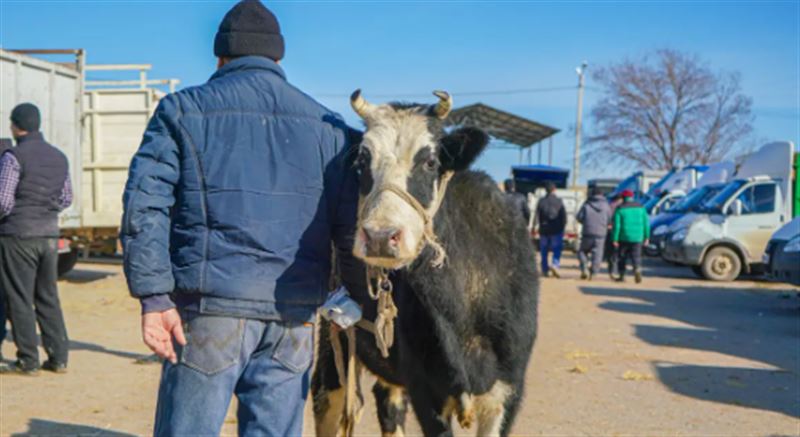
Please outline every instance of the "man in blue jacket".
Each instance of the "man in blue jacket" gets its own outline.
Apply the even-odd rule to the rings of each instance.
[[[142,302],[142,333],[145,344],[166,360],[162,371],[154,434],[159,435],[218,435],[233,394],[239,399],[238,424],[240,435],[300,435],[312,355],[315,312],[326,297],[331,264],[331,241],[346,254],[357,207],[357,182],[348,159],[349,132],[342,119],[288,83],[278,62],[284,56],[284,43],[276,17],[257,0],[246,0],[233,7],[222,21],[213,46],[219,68],[206,84],[163,97],[147,128],[140,148],[133,159],[124,195],[124,213],[121,235],[125,255],[124,266],[131,294]]]

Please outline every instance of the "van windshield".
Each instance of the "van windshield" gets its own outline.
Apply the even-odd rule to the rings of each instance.
[[[662,196],[651,196],[653,197],[648,197],[643,206],[646,210],[648,214],[652,214],[652,212],[655,207],[659,202],[661,200]]]
[[[701,207],[703,203],[709,200],[721,190],[723,186],[711,186],[708,185],[698,188],[689,193],[689,194],[667,211],[671,213],[680,213],[682,214],[697,211]]]
[[[704,202],[697,210],[701,212],[712,213],[722,213],[722,206],[747,182],[744,180],[735,180],[726,185],[722,190],[710,199]]]

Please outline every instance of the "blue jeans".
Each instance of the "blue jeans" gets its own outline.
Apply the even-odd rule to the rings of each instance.
[[[183,313],[184,329],[187,336],[187,345],[178,349],[179,364],[164,363],[159,390],[154,434],[158,436],[191,436],[219,435],[232,397],[235,393],[239,403],[237,414],[239,435],[298,436],[302,434],[303,410],[309,387],[309,376],[313,353],[314,326],[308,325]]]
[[[554,235],[540,235],[539,242],[540,247],[541,265],[542,274],[546,275],[549,270],[548,255],[551,250],[553,252],[552,263],[553,268],[558,269],[560,265],[560,260],[563,243],[563,234],[558,234]]]

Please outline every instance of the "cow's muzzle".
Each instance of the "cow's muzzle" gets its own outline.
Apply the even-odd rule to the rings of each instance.
[[[373,228],[366,226],[362,228],[364,241],[366,248],[366,256],[376,258],[396,258],[399,254],[399,247],[402,236],[402,230],[395,228]]]

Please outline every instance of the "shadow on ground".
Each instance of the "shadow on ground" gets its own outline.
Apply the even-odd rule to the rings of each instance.
[[[11,437],[36,436],[94,436],[117,437],[130,437],[135,435],[96,427],[58,422],[35,418],[28,422],[28,428],[25,432],[12,434]]]
[[[115,277],[116,273],[108,271],[82,268],[78,268],[70,271],[59,278],[59,279],[70,283],[83,284],[101,280],[114,275]]]
[[[148,355],[144,355],[137,353],[111,349],[105,347],[97,344],[73,340],[70,340],[69,345],[70,350],[77,351],[87,351],[107,354],[123,358],[131,359],[139,361],[148,358]]]
[[[724,367],[657,361],[653,363],[660,381],[674,392],[694,398],[772,411],[800,418],[800,377],[797,372],[800,367],[800,303],[795,297],[785,298],[776,293],[748,291],[741,289],[688,286],[676,286],[671,290],[641,290],[585,286],[580,288],[584,294],[637,300],[638,302],[609,300],[598,305],[606,310],[655,316],[674,320],[687,324],[692,327],[672,327],[652,325],[634,325],[636,335],[642,340],[656,346],[701,350],[724,354],[762,363],[770,369]]]

